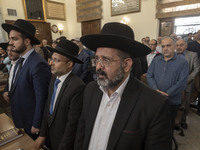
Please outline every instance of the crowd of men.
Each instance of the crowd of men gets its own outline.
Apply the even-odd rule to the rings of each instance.
[[[158,149],[167,150],[172,150],[172,139],[177,111],[181,109],[183,113],[180,124],[185,129],[187,129],[187,117],[189,110],[190,100],[191,94],[194,89],[194,81],[199,72],[199,58],[197,52],[200,48],[200,29],[197,33],[195,42],[191,39],[187,38],[188,42],[181,38],[177,39],[174,34],[168,37],[160,37],[156,40],[149,37],[143,38],[141,43],[134,39],[134,31],[127,25],[115,22],[106,23],[99,34],[92,34],[69,40],[63,36],[53,41],[51,46],[47,44],[47,40],[42,40],[41,45],[39,40],[35,36],[35,27],[29,22],[25,20],[19,19],[12,25],[4,23],[1,27],[8,33],[9,43],[1,43],[0,47],[7,52],[4,57],[10,59],[8,82],[3,94],[5,100],[10,103],[12,116],[14,123],[17,128],[22,128],[31,138],[35,140],[34,147],[38,150],[45,145],[47,147],[52,150],[124,150],[129,149],[142,150],[154,150]],[[143,84],[140,80],[142,77],[146,77],[148,85]]]

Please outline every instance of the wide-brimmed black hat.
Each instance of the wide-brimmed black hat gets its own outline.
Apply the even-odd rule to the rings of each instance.
[[[120,23],[116,22],[112,22],[104,25],[100,33],[101,34],[92,34],[83,36],[80,40],[84,46],[85,45],[88,48],[94,51],[99,47],[104,47],[115,48],[124,51],[128,53],[133,57],[139,57],[144,56],[150,53],[151,51],[151,49],[145,45],[141,43],[134,40],[134,33],[132,29],[127,25]]]
[[[77,63],[78,63],[82,64],[83,62],[77,58],[75,57],[77,56],[79,51],[79,47],[74,43],[71,41],[62,39],[57,45],[56,48],[53,48],[49,46],[46,46],[46,48],[50,50],[52,52],[58,53],[67,57],[71,60]]]
[[[9,44],[7,43],[0,43],[0,47],[4,50],[6,51]]]
[[[21,19],[19,19],[15,21],[14,25],[8,24],[6,23],[2,24],[2,28],[9,34],[11,30],[15,30],[23,34],[29,38],[30,38],[33,44],[35,45],[40,44],[40,42],[35,36],[36,29],[35,29],[34,25],[33,25],[29,22],[25,20]]]

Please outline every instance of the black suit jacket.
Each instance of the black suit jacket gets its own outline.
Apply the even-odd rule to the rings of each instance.
[[[157,92],[149,88],[136,79],[131,76],[128,82],[123,93],[120,104],[115,117],[108,142],[107,150],[162,150],[172,150],[171,135],[172,131],[169,116],[169,104],[168,100]],[[93,128],[100,104],[101,100],[103,94],[96,82],[91,82],[86,88],[84,94],[83,105],[83,109],[81,117],[79,123],[75,145],[75,150],[88,150],[90,140]]]
[[[54,86],[55,77],[51,80],[49,88],[49,93],[48,98],[45,109],[40,136],[46,137],[47,139],[50,143],[52,150],[65,150],[63,149],[71,150],[73,149],[76,132],[78,123],[78,120],[81,114],[82,106],[83,91],[85,87],[85,85],[82,80],[72,73],[70,73],[68,77],[64,81],[58,96],[57,99],[54,109],[54,111],[52,116],[49,115],[50,104]]]

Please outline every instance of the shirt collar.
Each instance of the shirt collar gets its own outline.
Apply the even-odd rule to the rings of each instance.
[[[130,74],[129,74],[122,84],[120,86],[112,95],[115,93],[117,93],[121,98],[123,93],[123,92],[125,88],[130,77]],[[100,89],[103,93],[107,93],[107,91],[105,91],[105,89],[101,86],[99,87]]]
[[[22,57],[26,60],[34,50],[33,48],[30,50],[24,55]]]
[[[174,52],[174,56],[170,59],[167,61],[173,60],[177,58],[177,54],[175,53]],[[162,55],[161,59],[164,60],[165,60],[164,57],[164,55]]]
[[[58,78],[58,76],[57,79],[58,79],[62,82],[64,82],[64,81],[72,71],[69,72],[63,75]]]
[[[13,59],[11,62],[12,66],[14,64],[16,64],[16,63],[19,59],[18,57],[18,59],[14,61]]]

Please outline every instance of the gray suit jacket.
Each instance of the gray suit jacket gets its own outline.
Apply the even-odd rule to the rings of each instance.
[[[191,92],[192,88],[194,84],[194,81],[195,77],[198,73],[200,68],[198,58],[198,56],[196,52],[192,52],[187,50],[185,52],[185,58],[188,62],[189,66],[189,71],[188,82],[186,90],[187,92]]]

